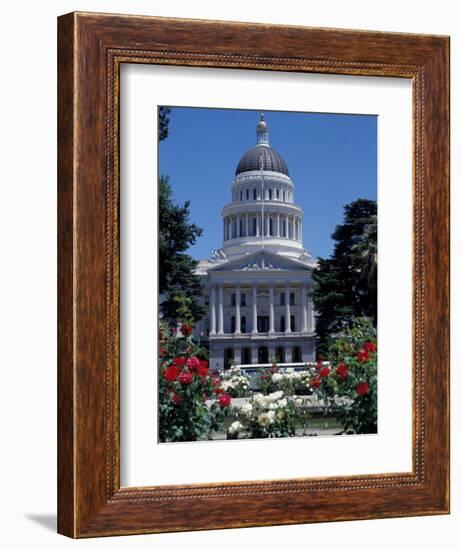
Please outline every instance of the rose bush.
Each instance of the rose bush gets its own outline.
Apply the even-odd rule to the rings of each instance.
[[[286,395],[280,390],[266,395],[259,393],[254,395],[244,404],[239,408],[234,411],[237,424],[233,423],[230,427],[234,426],[232,433],[236,439],[240,433],[243,438],[251,438],[293,437],[298,429],[306,430],[309,416],[302,406],[303,402],[301,398]]]
[[[331,368],[328,372],[324,367],[312,376],[310,383],[319,399],[323,401],[325,413],[330,414],[335,408],[335,415],[341,423],[346,433],[377,433],[377,354],[376,331],[368,319],[362,318],[357,320],[352,327],[336,337],[330,346],[329,353]]]
[[[210,371],[206,357],[206,351],[194,343],[192,336],[192,330],[182,328],[179,332],[162,325],[160,330],[159,393],[159,438],[161,442],[186,441],[192,441],[204,439],[210,439],[213,432],[222,430],[228,413],[231,400],[231,396],[220,389],[221,379],[218,375]]]
[[[229,370],[224,372],[221,376],[221,382],[220,387],[226,392],[234,398],[243,397],[247,397],[250,392],[250,379],[241,370],[239,366],[233,364]]]

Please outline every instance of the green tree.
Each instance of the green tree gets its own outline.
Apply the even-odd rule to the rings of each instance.
[[[313,287],[312,296],[317,314],[316,330],[319,337],[319,351],[325,351],[329,337],[351,326],[356,317],[371,317],[376,325],[377,309],[376,279],[377,275],[377,222],[377,205],[375,200],[359,199],[344,206],[344,222],[337,226],[331,238],[335,241],[333,254],[327,259],[320,258],[318,267],[313,274]]]
[[[158,137],[159,141],[163,141],[168,137],[169,129],[169,115],[171,111],[170,107],[161,106],[158,110]]]
[[[159,282],[160,294],[164,294],[161,308],[165,319],[172,323],[179,321],[193,324],[205,314],[204,308],[197,302],[202,293],[199,277],[194,273],[198,262],[184,252],[195,243],[197,238],[201,235],[203,230],[189,220],[189,201],[185,202],[182,206],[175,203],[173,199],[173,192],[167,176],[160,176],[158,184],[159,210]]]

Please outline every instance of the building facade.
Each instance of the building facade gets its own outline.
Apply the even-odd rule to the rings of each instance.
[[[256,129],[256,145],[245,153],[238,164],[231,187],[231,202],[222,209],[223,235],[222,248],[213,251],[212,258],[198,262],[197,273],[201,278],[204,298],[209,310],[208,317],[200,322],[197,330],[208,343],[210,351],[210,368],[222,370],[232,360],[239,364],[259,364],[271,362],[274,358],[280,363],[315,361],[315,317],[312,301],[309,295],[312,282],[311,276],[315,263],[303,246],[302,235],[303,210],[294,202],[295,188],[284,160],[270,145],[268,126],[262,114]]]

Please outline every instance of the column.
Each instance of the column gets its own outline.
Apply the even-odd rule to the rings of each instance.
[[[276,221],[276,236],[279,237],[280,237],[280,214],[277,214]]]
[[[307,304],[307,288],[304,284],[301,288],[301,303],[302,309],[301,307],[302,323],[302,331],[303,333],[307,332],[308,328]]]
[[[246,237],[250,236],[249,235],[249,215],[250,214],[246,213]]]
[[[260,235],[260,230],[259,232],[260,226],[260,215],[258,214],[256,214],[256,236],[259,237]]]
[[[211,285],[210,290],[210,335],[212,335],[216,334],[216,298],[215,285]]]
[[[234,334],[240,334],[241,332],[241,318],[240,307],[241,297],[240,286],[236,286],[235,314],[235,329]]]
[[[224,334],[224,325],[223,304],[223,286],[221,283],[218,287],[218,334]]]
[[[270,286],[269,291],[269,333],[273,333],[275,332],[274,327],[274,290],[273,286]]]
[[[285,217],[286,230],[285,235],[286,238],[289,238],[289,217],[287,214]]]
[[[290,296],[290,287],[287,285],[285,288],[285,333],[290,333],[291,331],[291,317]]]
[[[270,217],[268,213],[266,216],[266,235],[269,236],[270,234],[269,230],[270,228]]]
[[[302,218],[300,218],[299,229],[299,240],[302,241]]]
[[[258,332],[257,327],[257,286],[253,284],[252,291],[252,310],[253,316],[252,329],[252,333],[255,334]]]
[[[315,313],[312,300],[313,299],[309,298],[310,316],[309,315],[310,321],[310,326],[312,331],[315,331]]]

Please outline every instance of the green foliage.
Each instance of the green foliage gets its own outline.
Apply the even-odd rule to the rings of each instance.
[[[300,428],[305,432],[310,416],[302,405],[302,399],[290,396],[286,396],[282,390],[265,395],[259,393],[255,395],[244,405],[235,411],[235,417],[241,426],[241,434],[242,438],[269,438],[292,437],[296,435],[296,429]]]
[[[344,206],[344,222],[337,226],[332,236],[335,243],[332,255],[328,260],[320,258],[318,267],[313,274],[313,287],[312,296],[317,314],[316,329],[319,339],[318,350],[323,353],[326,351],[328,337],[351,326],[356,317],[369,316],[376,322],[377,312],[376,279],[377,275],[376,253],[377,249],[377,205],[375,200],[359,199]]]
[[[160,332],[160,355],[158,379],[159,417],[159,441],[164,442],[191,441],[210,439],[214,431],[222,431],[225,420],[229,413],[227,406],[223,407],[218,403],[219,396],[216,392],[221,380],[209,370],[206,358],[208,352],[195,344],[192,337],[184,337],[166,326],[162,326]]]
[[[343,426],[345,433],[377,433],[377,357],[376,332],[370,319],[363,318],[358,320],[348,329],[331,341],[329,350],[330,366],[330,373],[323,378],[317,377],[320,386],[316,389],[316,396],[323,401],[325,414],[330,414],[336,409],[336,416]]]
[[[159,141],[163,141],[168,137],[169,131],[169,115],[171,111],[170,107],[161,106],[158,110],[158,137]]]
[[[172,324],[176,324],[177,321],[188,322],[193,324],[205,314],[205,309],[197,302],[202,293],[199,278],[194,272],[198,262],[184,252],[197,241],[196,240],[202,233],[202,229],[189,221],[189,200],[182,206],[174,203],[172,189],[167,176],[161,176],[158,183],[159,211],[159,283],[160,293],[164,295],[164,299],[161,305],[164,317]]]

